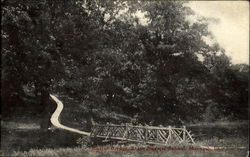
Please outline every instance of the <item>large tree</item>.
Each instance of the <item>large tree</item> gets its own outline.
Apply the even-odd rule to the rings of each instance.
[[[84,112],[90,128],[94,117],[97,120],[101,118],[103,113],[114,112],[136,117],[143,122],[152,122],[156,124],[169,123],[175,123],[197,119],[201,120],[203,114],[211,103],[218,105],[223,109],[230,107],[224,104],[230,101],[245,97],[246,92],[242,92],[244,83],[238,80],[242,87],[230,99],[225,96],[221,99],[212,92],[219,84],[232,85],[235,81],[226,84],[222,81],[238,74],[232,70],[223,70],[223,68],[229,69],[230,62],[220,65],[222,49],[216,44],[209,46],[203,38],[212,38],[211,34],[207,29],[209,21],[203,18],[192,20],[188,18],[194,14],[190,8],[186,6],[184,2],[174,1],[125,1],[69,0],[58,1],[40,0],[35,2],[26,0],[12,1],[5,0],[2,6],[3,11],[2,26],[2,97],[4,113],[13,115],[13,111],[7,111],[7,109],[21,107],[24,111],[33,105],[38,113],[38,107],[46,116],[50,109],[49,92],[60,93],[72,97],[76,102],[70,106],[78,106],[80,112]],[[235,90],[230,88],[223,88],[221,93],[227,90]],[[194,115],[192,110],[199,110],[198,114]]]

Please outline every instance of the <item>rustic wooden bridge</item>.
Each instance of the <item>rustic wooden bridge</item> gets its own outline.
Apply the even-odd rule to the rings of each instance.
[[[51,98],[57,103],[57,108],[50,118],[51,122],[55,127],[73,132],[80,134],[84,136],[96,137],[106,139],[103,141],[112,140],[128,141],[135,142],[141,142],[147,144],[165,145],[184,144],[195,144],[195,143],[192,136],[190,132],[186,130],[185,126],[180,128],[172,127],[171,126],[167,127],[144,126],[139,125],[139,126],[132,125],[127,123],[124,125],[116,125],[112,124],[106,125],[94,125],[92,128],[91,132],[89,132],[81,131],[77,129],[71,128],[60,123],[59,121],[59,117],[63,109],[63,103],[53,95],[50,94]],[[84,142],[84,138],[81,138],[76,142],[80,144]]]
[[[168,126],[170,127],[166,127],[144,126],[137,126],[129,124],[122,125],[118,125],[111,124],[107,125],[94,125],[91,132],[90,136],[93,137],[97,137],[106,139],[103,141],[112,140],[128,141],[133,142],[141,142],[146,144],[167,145],[189,144],[195,144],[195,143],[190,131],[187,131],[186,127],[179,127],[181,128],[174,127]]]

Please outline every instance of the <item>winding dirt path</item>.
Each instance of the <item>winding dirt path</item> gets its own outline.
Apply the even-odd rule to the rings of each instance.
[[[59,117],[63,109],[63,104],[58,98],[51,94],[50,93],[50,97],[57,103],[57,107],[55,111],[52,115],[50,119],[51,123],[56,127],[61,129],[68,130],[68,131],[78,133],[83,135],[90,136],[90,133],[89,132],[81,131],[77,129],[71,128],[64,125],[59,122]]]

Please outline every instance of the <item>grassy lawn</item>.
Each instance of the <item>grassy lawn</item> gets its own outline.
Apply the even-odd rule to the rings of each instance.
[[[27,151],[13,151],[6,154],[0,154],[3,156],[30,156],[34,157],[41,156],[48,157],[46,156],[59,157],[93,157],[152,157],[211,157],[246,157],[248,152],[247,146],[249,140],[241,138],[231,138],[219,139],[215,138],[209,140],[197,141],[197,144],[192,146],[173,146],[169,147],[157,146],[152,146],[140,144],[114,145],[107,145],[88,147],[80,148],[82,147],[64,148],[57,148],[31,149]],[[199,145],[208,146],[227,146],[227,148],[215,149],[215,150],[204,148],[199,147]],[[247,148],[237,148],[242,146]]]
[[[160,146],[149,146],[151,147],[155,147],[155,149],[148,149],[148,146],[140,144],[112,145],[104,144],[91,147],[86,147],[82,148],[76,144],[76,140],[80,137],[78,134],[74,134],[61,130],[56,130],[53,132],[48,132],[37,129],[23,129],[1,128],[1,156],[31,156],[38,157],[36,156],[73,157],[77,156],[96,157],[134,157],[140,156],[147,157],[169,157],[240,157],[246,157],[248,149],[248,125],[235,126],[237,125],[230,126],[218,125],[214,127],[212,126],[193,126],[188,128],[197,136],[195,140],[196,144],[193,147],[198,149],[190,149],[192,146],[171,146],[172,149]],[[221,147],[234,148],[232,149],[206,150],[201,150],[199,146],[208,146]],[[240,147],[245,147],[245,149],[237,149]],[[93,148],[99,148],[103,148],[102,150]],[[116,147],[115,151],[112,147]]]
[[[114,147],[118,150],[111,150],[111,147],[101,147],[109,150],[94,150],[90,148],[70,148],[48,149],[32,149],[28,151],[20,152],[14,152],[10,155],[13,156],[31,156],[35,157],[40,156],[67,157],[73,157],[71,156],[78,157],[83,157],[81,156],[88,157],[152,157],[187,157],[246,157],[247,155],[247,150],[192,150],[188,148],[185,149],[187,150],[172,150],[168,149],[164,150],[155,150],[152,147],[148,149],[144,146],[145,151],[142,147],[135,147],[139,149],[135,150],[127,150],[125,149],[135,148],[133,147],[122,147],[122,149],[118,149],[120,147]],[[156,148],[160,148],[162,149],[162,147],[156,147]]]

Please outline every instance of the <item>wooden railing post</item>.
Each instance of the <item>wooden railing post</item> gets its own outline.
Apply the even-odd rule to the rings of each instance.
[[[147,143],[148,137],[148,129],[146,125],[145,127],[145,143]]]
[[[171,139],[172,130],[171,126],[168,126],[168,129],[167,129],[169,133],[169,134],[165,143],[166,145],[168,143],[169,139]]]
[[[127,141],[128,137],[128,125],[129,124],[125,123],[125,128],[124,133],[122,139],[123,137],[122,141],[126,139]]]
[[[171,126],[170,125],[168,128],[169,130],[169,134],[171,138],[172,130]]]
[[[183,126],[183,142],[186,142],[186,126]]]
[[[158,134],[159,130],[157,128],[156,131],[157,142],[159,142],[159,132]]]
[[[128,126],[129,128],[128,123],[126,123],[125,126],[125,133],[126,131],[125,135],[125,139],[128,139],[128,130],[129,130]]]

